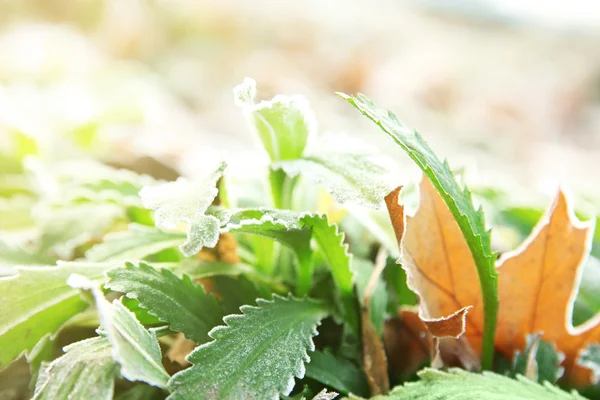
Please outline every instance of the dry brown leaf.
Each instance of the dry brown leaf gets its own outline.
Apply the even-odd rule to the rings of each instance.
[[[483,324],[482,301],[475,264],[461,232],[452,215],[428,179],[423,179],[420,186],[420,207],[414,217],[405,218],[404,207],[399,203],[400,187],[390,193],[385,199],[400,248],[401,254],[400,261],[407,274],[408,287],[419,296],[419,315],[428,327],[431,334],[438,338],[459,337],[464,333],[472,346],[479,351],[481,344]]]
[[[388,372],[388,366],[386,354],[383,343],[372,322],[370,316],[370,302],[378,279],[385,267],[387,258],[387,251],[380,251],[377,257],[375,267],[372,272],[368,283],[364,291],[364,295],[362,299],[361,316],[362,365],[372,395],[386,394],[389,390],[390,386]]]
[[[417,307],[402,307],[398,312],[398,317],[387,320],[385,325],[383,338],[389,366],[390,370],[394,375],[401,374],[404,376],[409,376],[418,370],[424,363],[430,355],[431,348],[431,336],[427,334],[427,329],[423,322],[419,319]]]
[[[579,222],[573,215],[562,191],[531,235],[518,249],[505,255],[499,264],[499,298],[500,304],[495,342],[496,348],[511,359],[516,351],[525,349],[525,334],[543,332],[543,340],[556,344],[557,350],[566,354],[564,379],[573,384],[590,384],[592,372],[576,363],[579,352],[590,343],[600,341],[600,314],[577,328],[572,325],[572,312],[585,259],[589,252],[593,230],[591,224]],[[427,179],[423,179],[420,188],[421,200],[420,207],[415,216],[405,221],[403,207],[398,204],[399,188],[388,195],[386,201],[401,249],[401,260],[406,271],[409,286],[420,298],[420,317],[425,321],[451,315],[464,307],[473,306],[466,317],[466,331],[464,336],[477,354],[481,353],[483,322],[482,298],[475,265],[466,243],[452,215],[435,189]]]
[[[500,305],[496,338],[496,348],[508,356],[512,356],[515,350],[523,350],[525,343],[525,334],[530,333],[543,332],[543,339],[548,342],[555,343],[558,350],[564,353],[566,358],[563,364],[565,371],[564,378],[574,384],[585,384],[590,382],[591,375],[589,370],[575,364],[578,354],[588,343],[600,341],[600,314],[575,329],[572,324],[572,310],[578,291],[584,262],[590,250],[593,228],[591,224],[578,222],[570,209],[565,195],[561,190],[555,201],[527,240],[515,251],[504,255],[498,266],[499,276],[499,295]]]
[[[363,307],[361,314],[362,348],[362,361],[363,367],[372,396],[386,394],[389,390],[388,364],[383,344],[378,334],[371,321],[367,307]]]

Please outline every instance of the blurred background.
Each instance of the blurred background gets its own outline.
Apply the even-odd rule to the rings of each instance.
[[[230,159],[231,171],[244,171],[264,163],[230,91],[247,75],[257,80],[260,99],[268,99],[277,93],[306,95],[317,115],[320,132],[339,131],[365,139],[393,157],[398,166],[398,184],[418,172],[389,138],[333,93],[337,91],[365,93],[377,103],[394,111],[406,124],[420,131],[436,151],[449,158],[454,168],[465,168],[469,183],[506,191],[511,199],[548,204],[560,181],[597,211],[600,197],[597,175],[600,142],[600,3],[593,1],[494,1],[477,0],[452,2],[436,1],[339,1],[45,0],[0,1],[0,146],[7,146],[16,131],[45,144],[39,150],[46,159],[60,159],[79,155],[81,148],[105,161],[123,164],[148,155],[191,177],[201,168],[203,156],[218,151]]]

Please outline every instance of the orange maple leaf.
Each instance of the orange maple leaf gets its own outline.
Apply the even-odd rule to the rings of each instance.
[[[525,334],[543,331],[544,340],[555,343],[559,351],[565,353],[565,379],[576,384],[590,383],[591,371],[576,364],[579,351],[590,343],[600,341],[600,314],[581,326],[574,328],[571,321],[573,307],[585,258],[589,251],[593,225],[577,221],[573,216],[562,190],[538,226],[520,248],[504,256],[498,267],[500,308],[495,343],[497,349],[511,359],[516,350],[524,350]],[[483,307],[476,267],[465,240],[451,213],[428,179],[423,179],[420,188],[421,204],[414,217],[405,220],[404,210],[398,201],[401,186],[385,198],[401,249],[401,262],[406,271],[409,287],[419,296],[420,316],[429,328],[428,320],[435,320],[456,314],[468,306],[473,306],[466,316],[465,337],[477,355],[481,353],[483,325]]]
[[[577,296],[584,263],[590,249],[593,231],[593,223],[582,223],[575,218],[564,193],[560,191],[555,201],[529,237],[518,249],[504,255],[498,264],[499,278],[499,297],[500,305],[495,343],[497,349],[507,355],[512,355],[516,349],[523,349],[525,341],[524,336],[528,333],[543,332],[543,339],[548,342],[555,343],[558,349],[565,354],[565,379],[575,384],[589,384],[592,371],[577,364],[578,354],[587,344],[600,341],[600,313],[579,327],[573,327],[572,314],[574,303]]]

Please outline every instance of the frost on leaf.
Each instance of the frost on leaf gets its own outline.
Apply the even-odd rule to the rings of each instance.
[[[28,353],[46,335],[54,335],[70,319],[75,315],[86,309],[89,305],[79,296],[78,291],[67,285],[66,280],[71,274],[76,273],[83,275],[92,280],[103,279],[105,271],[115,266],[115,264],[97,264],[78,262],[67,263],[59,262],[58,266],[28,267],[16,267],[16,274],[6,277],[0,278],[0,304],[11,305],[1,308],[0,317],[0,368],[4,367],[22,353]]]
[[[568,393],[546,382],[543,386],[522,376],[512,379],[505,376],[489,372],[485,372],[481,374],[468,372],[462,369],[452,368],[446,372],[432,369],[424,369],[418,373],[420,380],[416,382],[408,382],[393,389],[389,395],[376,397],[372,400],[443,399],[477,400],[484,399],[507,400],[519,399],[542,400],[586,400],[575,392]]]
[[[477,272],[473,258],[454,218],[429,180],[425,178],[421,181],[420,206],[414,217],[406,218],[403,207],[399,202],[400,187],[385,198],[389,213],[400,248],[402,267],[406,270],[408,287],[419,296],[419,316],[435,339],[431,355],[438,366],[441,361],[437,359],[438,353],[438,338],[448,342],[455,341],[464,334],[472,347],[480,354],[483,328],[482,296],[477,281]],[[478,363],[466,347],[461,356],[463,364]]]
[[[141,263],[137,266],[127,262],[124,268],[118,268],[108,271],[109,281],[104,285],[114,291],[126,293],[128,297],[137,299],[141,307],[148,310],[150,314],[158,317],[161,321],[168,322],[171,330],[181,332],[197,343],[203,343],[209,340],[208,333],[212,328],[221,322],[222,311],[215,297],[211,294],[206,294],[201,285],[197,285],[185,274],[181,279],[167,269],[156,269],[146,263]]]
[[[385,195],[389,192],[389,186],[383,177],[388,174],[388,170],[372,155],[363,155],[359,154],[319,152],[319,153],[292,160],[273,163],[272,168],[281,169],[288,175],[292,177],[300,175],[322,186],[340,203],[352,203],[367,206],[373,208],[379,208]]]
[[[234,101],[236,105],[240,107],[249,106],[253,105],[256,95],[256,82],[253,78],[246,77],[242,83],[233,88],[234,97]]]
[[[496,347],[507,356],[525,347],[526,335],[530,333],[543,332],[542,339],[556,345],[558,351],[564,353],[565,359],[563,365],[565,369],[564,380],[574,385],[587,385],[592,379],[592,372],[577,363],[580,350],[590,344],[600,342],[600,316],[597,315],[580,326],[573,327],[572,320],[573,303],[578,292],[581,275],[590,248],[593,231],[593,223],[581,223],[575,218],[564,193],[560,191],[552,205],[527,240],[515,251],[504,254],[498,265],[500,310],[498,318],[498,329],[496,337]]]
[[[478,281],[483,293],[482,299],[483,317],[485,322],[482,334],[483,358],[482,363],[485,368],[491,368],[494,348],[493,344],[498,306],[497,274],[494,266],[495,256],[491,247],[491,232],[486,229],[484,215],[481,208],[476,209],[472,201],[470,190],[459,185],[448,163],[439,159],[419,133],[402,124],[394,114],[378,107],[364,95],[359,94],[355,97],[339,93],[340,96],[346,100],[376,124],[394,140],[411,158],[421,169],[430,181],[449,210],[459,228],[457,234],[463,237],[473,260],[477,272],[476,277],[469,284],[477,290],[473,282]],[[476,304],[468,304],[476,306],[475,312],[479,309]]]
[[[111,356],[111,347],[109,341],[102,337],[95,337],[70,344],[64,348],[65,354],[51,362],[40,375],[36,385],[34,400],[71,398],[90,399],[112,399],[114,387],[114,380],[118,375],[118,366]]]
[[[180,178],[176,181],[165,183],[155,186],[146,186],[139,193],[145,208],[155,210],[154,218],[157,227],[168,229],[175,229],[178,223],[187,223],[187,240],[179,248],[185,256],[189,257],[197,253],[204,247],[214,247],[218,240],[220,222],[218,218],[212,215],[207,215],[206,212],[218,193],[217,182],[222,175],[226,167],[225,162],[221,162],[217,169],[211,172],[198,181],[190,182],[184,178]]]
[[[316,118],[306,98],[298,95],[287,96],[283,95],[276,96],[271,100],[254,104],[253,100],[256,90],[256,82],[246,77],[243,83],[234,89],[235,103],[242,107],[251,129],[259,138],[272,161],[296,159],[301,156],[310,138],[317,130]]]
[[[172,392],[169,400],[200,399],[238,399],[241,392],[246,399],[279,399],[279,394],[288,395],[294,386],[294,377],[303,378],[305,371],[304,363],[310,361],[307,351],[315,350],[312,338],[317,334],[316,327],[326,315],[323,305],[307,299],[285,298],[275,295],[273,301],[257,300],[257,307],[249,306],[240,307],[243,315],[231,315],[224,318],[226,325],[214,328],[209,335],[216,340],[196,348],[187,358],[194,366],[174,375],[169,382],[169,388]]]
[[[97,285],[86,278],[73,273],[68,280],[68,284],[75,288],[87,290],[91,290],[95,299],[101,323],[112,349],[111,352],[113,359],[121,365],[121,374],[130,381],[142,381],[154,386],[165,388],[169,376],[162,364],[162,355],[155,332],[146,330],[142,324],[136,319],[135,315],[123,305],[121,300],[115,300],[111,303],[106,299]]]

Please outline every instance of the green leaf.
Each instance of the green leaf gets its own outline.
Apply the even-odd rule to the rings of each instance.
[[[364,374],[361,369],[351,362],[345,359],[337,357],[328,350],[323,352],[317,351],[310,353],[311,362],[306,365],[306,376],[326,385],[344,394],[367,395],[369,391]]]
[[[369,315],[377,334],[381,337],[383,333],[383,329],[386,315],[386,310],[388,298],[387,291],[383,279],[379,277],[369,305]],[[374,264],[368,260],[358,258],[354,258],[352,264],[352,268],[355,274],[356,280],[356,286],[359,297],[362,301],[366,287],[369,281],[374,268]]]
[[[206,215],[206,212],[218,193],[217,182],[222,175],[226,167],[225,163],[221,162],[219,166],[201,179],[195,182],[188,182],[185,178],[180,178],[176,181],[153,186],[146,186],[139,193],[145,208],[155,210],[155,217],[156,226],[165,229],[175,229],[178,223],[183,222],[187,224],[187,241],[179,247],[187,258],[199,252],[202,247],[214,247],[218,241],[220,221],[213,215]]]
[[[155,332],[146,330],[142,324],[136,319],[134,314],[123,305],[120,299],[111,303],[105,299],[103,294],[95,284],[84,277],[74,274],[69,277],[68,282],[71,286],[81,289],[91,290],[95,299],[102,327],[111,346],[112,358],[121,365],[121,374],[130,381],[142,381],[154,386],[165,388],[169,376],[162,364],[162,355]]]
[[[119,370],[118,365],[111,356],[111,347],[108,339],[101,337],[96,337],[74,343],[64,348],[65,354],[50,363],[41,374],[36,385],[36,391],[33,399],[38,400],[48,399],[48,400],[73,398],[82,399],[112,399],[114,387],[114,380],[118,375]]]
[[[584,350],[582,350],[577,361],[578,364],[582,366],[591,370],[593,374],[593,383],[596,384],[600,381],[600,344],[592,344],[587,346]]]
[[[253,104],[256,92],[256,82],[250,78],[246,78],[243,83],[234,88],[234,93],[236,104],[242,107],[250,127],[259,138],[272,161],[283,160],[292,160],[301,156],[308,142],[310,136],[314,135],[317,129],[315,116],[307,100],[301,96],[290,96],[278,95],[271,100]]]
[[[322,186],[340,203],[349,202],[373,208],[379,208],[385,195],[390,192],[390,188],[383,178],[388,172],[386,168],[381,165],[373,155],[367,154],[359,154],[322,152],[322,153],[306,156],[292,160],[275,162],[271,165],[271,169],[281,169],[292,178],[300,175]]]
[[[248,209],[235,211],[231,213],[226,223],[221,227],[221,232],[244,233],[268,237],[278,241],[294,250],[302,265],[303,264],[310,261],[310,244],[311,232],[299,225],[299,221],[308,213],[299,213],[291,211],[261,208],[259,209]]]
[[[563,375],[564,369],[560,365],[565,357],[563,353],[558,352],[555,345],[541,340],[542,334],[528,334],[526,337],[526,346],[524,352],[517,351],[513,360],[513,367],[511,372],[511,376],[523,375],[532,380],[542,383],[546,381],[554,383]]]
[[[169,382],[169,387],[173,392],[169,400],[217,398],[226,399],[237,399],[243,393],[246,399],[278,399],[280,394],[288,395],[294,386],[294,377],[303,378],[305,370],[304,363],[310,361],[306,350],[315,350],[311,337],[317,334],[316,326],[327,314],[322,305],[308,299],[285,298],[275,295],[272,301],[257,300],[258,307],[245,306],[241,308],[243,315],[231,315],[224,318],[226,325],[213,329],[210,334],[215,340],[196,348],[187,358],[194,366],[174,375]]]
[[[354,278],[351,267],[351,255],[348,251],[348,246],[344,241],[345,237],[336,224],[329,224],[327,215],[314,215],[305,217],[301,220],[305,225],[312,229],[313,237],[328,262],[334,283],[338,291],[339,298],[342,314],[353,329],[357,332],[358,328],[358,310],[356,309],[354,295]]]
[[[442,400],[479,400],[483,399],[491,400],[585,400],[575,392],[568,393],[548,383],[541,385],[522,376],[513,379],[490,372],[485,372],[481,374],[471,373],[461,369],[453,368],[446,372],[427,368],[419,372],[420,380],[416,382],[408,382],[404,386],[396,387],[388,396],[377,396],[371,400],[427,400],[431,399]]]
[[[398,143],[421,169],[435,187],[453,215],[464,236],[473,257],[476,265],[483,297],[484,319],[483,347],[482,352],[482,364],[485,369],[491,369],[494,350],[494,338],[497,319],[498,303],[497,273],[495,266],[496,255],[491,249],[491,232],[486,229],[484,214],[481,208],[475,209],[468,188],[461,188],[446,161],[442,162],[435,154],[419,133],[404,126],[393,113],[379,108],[365,96],[360,94],[354,97],[340,93],[338,94],[375,123]]]
[[[16,275],[0,278],[0,303],[3,307],[0,317],[0,368],[4,367],[22,353],[30,351],[47,334],[53,335],[71,318],[89,306],[79,295],[78,291],[67,285],[66,280],[71,274],[76,273],[93,280],[100,280],[104,278],[104,272],[116,264],[98,264],[77,262],[69,263],[60,262],[57,267],[18,267]]]
[[[104,286],[112,290],[125,293],[128,297],[137,299],[142,307],[146,308],[150,314],[157,316],[160,320],[169,323],[171,330],[184,333],[187,338],[199,343],[203,343],[209,340],[208,332],[214,327],[220,324],[223,314],[215,296],[205,293],[201,285],[195,285],[186,274],[181,279],[167,269],[158,270],[142,262],[137,266],[131,263],[126,263],[125,268],[117,268],[108,272],[109,280]]]
[[[104,242],[96,245],[89,249],[86,253],[86,258],[93,261],[122,260],[138,260],[157,253],[163,250],[179,246],[185,241],[186,235],[182,233],[165,232],[156,228],[135,224],[130,224],[128,231],[110,233],[104,237]]]

